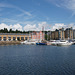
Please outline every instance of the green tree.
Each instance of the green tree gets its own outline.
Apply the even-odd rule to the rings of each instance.
[[[8,33],[8,29],[6,28],[5,27],[3,32],[5,33]]]

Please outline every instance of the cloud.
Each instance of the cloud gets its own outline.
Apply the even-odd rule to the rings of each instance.
[[[75,28],[75,23],[72,23],[67,26],[68,27],[70,28],[71,26],[74,30]]]
[[[7,28],[8,30],[10,29],[17,30],[15,29],[22,31],[23,29],[21,25],[20,24],[8,25],[4,23],[1,23],[0,25],[0,29],[2,29]]]
[[[0,29],[1,29],[7,28],[9,31],[10,28],[11,27],[3,23],[0,24]]]
[[[23,29],[21,25],[19,24],[14,24],[12,27],[13,30],[17,30],[15,29],[22,31],[23,31]]]
[[[60,5],[56,4],[57,7],[62,7]]]
[[[51,31],[53,31],[57,29],[59,29],[63,27],[64,29],[69,28],[73,27],[71,28],[75,29],[75,23],[71,23],[66,25],[63,23],[56,23],[55,25],[51,27]]]
[[[26,15],[23,13],[16,16],[20,17]]]
[[[42,30],[42,26],[45,26],[46,24],[46,22],[43,22],[39,23],[37,24],[39,25],[33,24],[34,25],[28,24],[25,26],[24,25],[24,30],[27,31],[38,31]]]
[[[29,17],[25,17],[24,19],[18,19],[20,20],[16,19],[4,18],[0,18],[0,22],[2,23],[11,24],[18,24],[16,23],[24,25],[29,24],[35,24],[36,23],[37,25],[38,21],[34,20],[36,21],[28,21],[29,19]]]
[[[34,25],[26,24],[28,25],[24,26],[24,30],[27,31],[33,31],[37,30],[37,28],[35,24]]]
[[[72,11],[72,16],[74,16],[75,14],[75,0],[48,0],[48,1],[53,3],[54,4],[58,7],[65,8],[71,11]]]
[[[59,29],[63,27],[64,28],[66,28],[66,25],[62,23],[56,23],[55,25],[51,27],[51,31],[53,31],[57,29]]]
[[[38,29],[42,30],[42,27],[44,27],[44,30],[47,30],[48,25],[47,22],[42,22],[38,24]]]
[[[36,24],[30,25],[32,24],[26,24],[28,25],[24,26],[24,30],[27,31],[38,31],[42,30],[42,27],[44,27],[44,30],[47,30],[47,26],[49,29],[47,22],[42,22],[38,23],[36,26]]]
[[[1,18],[1,20],[4,24],[4,22],[10,23],[14,23],[19,22],[17,20],[6,18]]]
[[[21,31],[25,30],[26,31],[38,31],[42,30],[42,26],[46,27],[45,26],[48,24],[45,22],[40,22],[42,23],[38,23],[38,25],[34,24],[26,24],[24,27],[18,23],[19,24],[10,25],[4,24],[6,23],[1,23],[0,25],[0,29],[2,29],[7,28],[8,30],[11,29],[16,30],[16,29]]]
[[[6,29],[10,30],[8,29],[17,30],[24,31],[22,30],[27,31],[38,31],[42,30],[43,25],[44,27],[45,32],[46,31],[50,30],[51,31],[55,31],[53,30],[59,29],[63,27],[64,29],[68,28],[73,27],[74,30],[75,28],[75,23],[73,23],[66,25],[63,23],[55,23],[57,24],[50,26],[52,25],[47,24],[47,22],[40,22],[42,23],[34,24],[26,24],[25,26],[19,25],[21,24],[8,25],[4,23],[1,23],[0,25],[0,29],[8,28]]]
[[[15,8],[16,9],[29,16],[32,16],[31,13],[28,12],[14,5],[4,3],[0,3],[0,8]]]

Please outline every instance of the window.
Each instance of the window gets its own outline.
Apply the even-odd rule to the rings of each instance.
[[[27,40],[27,37],[25,37],[25,40]]]

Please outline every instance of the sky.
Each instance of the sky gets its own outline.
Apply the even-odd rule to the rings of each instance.
[[[36,30],[37,31],[42,30],[42,27],[44,27],[44,30],[53,30],[58,29],[63,27],[65,28],[69,27],[73,27],[74,30],[75,28],[75,0],[0,0],[0,29],[7,28],[8,30],[12,28],[13,30],[17,30],[15,29],[22,31]]]

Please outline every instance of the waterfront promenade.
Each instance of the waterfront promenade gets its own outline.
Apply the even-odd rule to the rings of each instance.
[[[17,44],[21,44],[22,41],[0,41],[0,45],[12,45],[15,44],[13,45]]]

